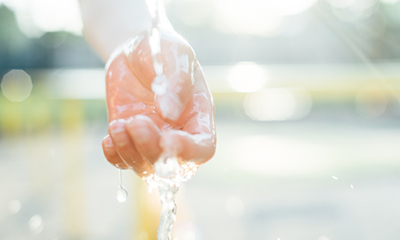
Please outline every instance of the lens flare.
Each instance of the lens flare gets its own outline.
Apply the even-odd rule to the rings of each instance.
[[[1,83],[1,88],[4,96],[8,99],[13,102],[21,102],[30,96],[33,87],[32,83],[31,78],[25,71],[21,70],[11,70],[11,71],[4,75],[3,79]]]

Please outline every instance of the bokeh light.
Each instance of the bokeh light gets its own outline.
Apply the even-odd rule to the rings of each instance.
[[[273,0],[269,2],[272,8],[272,9],[276,10],[279,15],[284,15],[282,16],[288,15],[292,15],[301,13],[305,11],[315,4],[318,0]]]
[[[380,0],[382,3],[390,5],[396,4],[399,0]]]
[[[346,8],[350,6],[356,1],[358,0],[327,0],[327,1],[332,7],[339,8]]]
[[[312,100],[308,93],[299,89],[271,88],[269,88],[259,92],[250,94],[245,97],[244,108],[246,113],[251,119],[261,121],[279,121],[295,119],[301,119],[309,113],[312,105]]]
[[[29,219],[28,224],[30,230],[33,235],[37,235],[41,233],[42,232],[44,228],[44,224],[43,220],[41,216],[37,214],[33,216]]]
[[[315,4],[318,0],[279,0],[281,1],[273,0],[264,1],[256,0],[250,0],[246,1],[242,0],[215,0],[216,12],[214,18],[214,22],[218,29],[225,32],[240,34],[245,34],[267,36],[269,37],[278,35],[282,22],[286,16],[299,14],[305,11]]]
[[[10,213],[15,214],[19,212],[21,208],[21,206],[22,206],[20,201],[16,199],[12,200],[9,204],[9,209]]]
[[[239,217],[242,215],[243,215],[245,209],[244,208],[244,204],[242,199],[237,196],[230,196],[226,201],[226,205],[225,205],[227,213],[232,217]]]
[[[260,66],[255,63],[251,62],[242,62],[235,65],[230,68],[227,76],[228,82],[231,88],[238,92],[253,92],[262,89],[265,85],[267,81],[267,76],[265,70]]]
[[[291,139],[276,135],[249,135],[245,137],[234,139],[232,143],[230,156],[233,163],[240,169],[255,173],[259,173],[271,176],[296,176],[305,175],[322,171],[329,167],[327,163],[333,161],[333,151],[323,144],[319,144],[305,141],[302,139]]]
[[[11,71],[4,75],[3,79],[1,83],[1,88],[4,96],[11,101],[16,102],[20,102],[24,100],[30,96],[33,87],[32,83],[31,78],[25,71],[21,70],[11,70]]]
[[[20,29],[26,35],[30,37],[37,37],[46,32],[61,31],[67,31],[76,34],[80,34],[83,28],[83,24],[80,15],[79,5],[77,0],[59,0],[55,1],[49,0],[3,0],[1,1],[14,11],[16,15]]]
[[[357,113],[366,118],[370,118],[374,119],[380,116],[384,113],[387,108],[388,100],[385,93],[382,89],[373,87],[367,87],[358,92],[355,101],[355,105]]]
[[[365,18],[373,14],[377,11],[378,6],[377,4],[377,0],[327,0],[333,8],[332,10],[335,16],[340,20],[350,22]]]
[[[283,18],[272,9],[271,9],[267,1],[251,0],[246,1],[242,0],[218,0],[214,2],[217,12],[214,16],[214,21],[215,25],[220,31],[238,34],[248,34],[268,36],[273,36],[278,34],[279,27]]]

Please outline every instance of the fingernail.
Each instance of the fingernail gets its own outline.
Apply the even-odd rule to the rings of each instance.
[[[109,125],[110,127],[110,131],[115,134],[116,133],[117,133],[121,132],[125,130],[126,122],[127,121],[123,119],[120,119],[112,121]]]
[[[146,142],[150,140],[151,136],[151,133],[148,128],[148,123],[152,121],[146,116],[140,115],[136,115],[136,116],[129,119],[127,124],[127,128],[131,129],[133,135],[137,136],[139,137],[135,138],[135,142],[140,143]]]
[[[103,140],[104,142],[104,146],[107,147],[113,147],[114,145],[112,140],[110,136],[107,135]]]
[[[179,98],[176,94],[165,94],[160,98],[159,105],[162,116],[164,118],[170,119],[174,121],[178,120],[182,112],[182,105]]]

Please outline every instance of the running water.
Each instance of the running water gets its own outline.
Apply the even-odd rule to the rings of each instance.
[[[154,165],[155,174],[145,178],[144,179],[148,184],[150,188],[158,188],[161,202],[161,214],[157,237],[158,240],[171,240],[171,228],[175,222],[177,209],[175,199],[177,193],[181,182],[189,180],[194,175],[198,168],[196,164],[188,162],[184,164],[180,164],[175,156],[171,156],[164,153],[157,161]],[[155,94],[155,96],[164,94],[168,87],[168,81],[164,74],[161,53],[161,44],[159,27],[160,21],[160,5],[159,0],[146,0],[152,20],[152,25],[148,32],[149,45],[150,47],[153,63],[154,70],[156,74],[152,84],[152,90]]]
[[[151,29],[150,27],[149,32],[149,43],[152,56],[154,71],[155,69],[156,76],[153,81],[152,86],[152,91],[157,95],[163,95],[168,87],[168,83],[166,78],[163,74],[163,65],[161,61],[161,52],[160,35],[159,26],[160,22],[159,7],[159,0],[146,0],[149,10],[152,21]]]
[[[161,212],[160,221],[157,238],[159,240],[171,240],[171,230],[176,218],[176,213],[177,209],[175,201],[175,197],[179,189],[180,183],[189,180],[194,175],[199,166],[191,162],[184,164],[179,164],[176,158],[161,158],[153,165],[156,173],[144,179],[151,188],[158,188],[161,202]]]

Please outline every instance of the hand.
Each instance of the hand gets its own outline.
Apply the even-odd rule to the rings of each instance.
[[[107,65],[106,84],[108,113],[109,117],[109,133],[103,141],[103,151],[108,161],[115,166],[122,169],[131,168],[141,177],[154,173],[153,165],[163,153],[168,156],[176,156],[180,162],[190,161],[201,164],[209,160],[215,154],[216,136],[214,120],[214,108],[211,94],[206,83],[202,69],[196,59],[193,51],[187,42],[174,32],[161,29],[161,60],[163,64],[164,74],[169,83],[165,94],[155,96],[151,88],[155,74],[147,34],[141,34],[133,40],[114,53]]]

